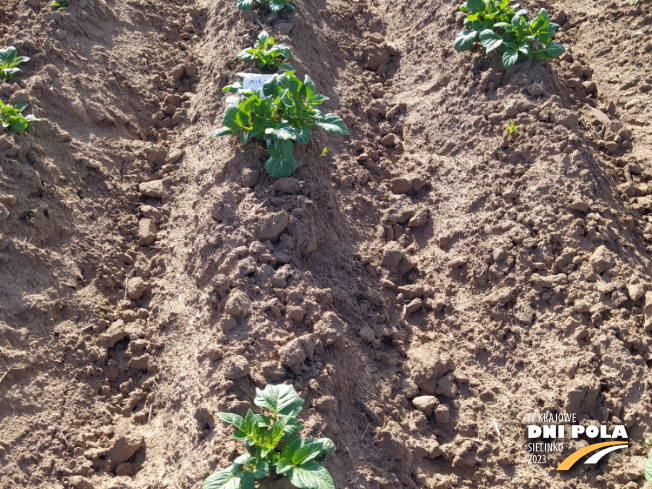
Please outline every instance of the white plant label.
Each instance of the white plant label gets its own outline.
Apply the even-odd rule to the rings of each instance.
[[[261,88],[268,79],[269,79],[274,75],[258,75],[250,77],[243,79],[243,89],[256,88]]]

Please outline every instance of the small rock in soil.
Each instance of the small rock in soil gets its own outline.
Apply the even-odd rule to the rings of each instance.
[[[385,249],[381,263],[384,266],[388,268],[393,269],[398,267],[400,261],[405,257],[405,253],[403,249],[400,244],[394,241],[390,241],[385,247]]]
[[[282,364],[286,366],[294,366],[303,363],[308,358],[313,356],[316,342],[313,334],[306,334],[289,342],[289,343],[279,349],[279,356]]]
[[[138,370],[148,370],[150,362],[150,354],[145,354],[131,359],[130,360],[127,367]]]
[[[578,114],[573,111],[565,109],[557,108],[551,113],[550,117],[551,121],[559,124],[569,129],[575,129],[579,122]]]
[[[393,193],[398,194],[404,194],[412,191],[412,182],[408,178],[404,177],[399,177],[392,180],[390,184],[390,188]]]
[[[568,279],[567,275],[562,273],[555,275],[546,276],[542,276],[537,273],[535,273],[531,276],[530,280],[534,286],[537,290],[541,290],[544,288],[552,288],[560,286],[564,286],[568,283]]]
[[[284,35],[289,35],[294,25],[293,23],[280,23],[276,25],[275,24],[274,28],[279,34]]]
[[[113,447],[108,452],[106,456],[107,462],[107,471],[112,471],[120,464],[127,461],[130,458],[141,448],[144,442],[144,438],[141,436],[133,434],[129,434],[115,439]]]
[[[240,379],[248,375],[249,371],[249,364],[248,360],[244,357],[240,355],[235,355],[228,357],[223,360],[223,372],[226,379],[231,380],[235,380]]]
[[[107,348],[112,348],[116,343],[124,338],[126,334],[125,329],[125,325],[122,320],[118,320],[111,325],[100,337],[99,342],[100,345]]]
[[[452,373],[448,373],[448,374],[440,379],[437,384],[436,393],[444,395],[450,398],[455,398],[459,392],[457,387],[454,381],[454,377]]]
[[[313,407],[318,411],[331,411],[336,408],[337,404],[335,397],[331,396],[324,396],[317,399],[313,400]]]
[[[177,163],[177,162],[180,158],[184,156],[185,152],[183,149],[175,149],[168,154],[166,161],[166,163],[171,164]]]
[[[589,375],[579,376],[574,379],[574,384],[568,391],[565,404],[565,412],[571,413],[575,413],[579,416],[582,414],[588,413],[593,410],[600,390],[600,383],[598,378]]]
[[[572,210],[581,211],[579,212],[587,213],[590,209],[589,205],[587,203],[580,201],[575,201],[570,206]]]
[[[152,219],[145,218],[140,220],[138,229],[137,238],[137,244],[141,246],[145,245],[145,246],[153,244],[155,242],[157,235],[157,227],[155,221]]]
[[[236,318],[241,318],[247,315],[251,308],[251,301],[247,295],[247,294],[239,290],[233,290],[230,294],[225,306],[225,312],[230,315]]]
[[[645,295],[644,316],[644,327],[646,332],[652,331],[652,291],[648,291]]]
[[[408,221],[408,226],[412,228],[416,228],[421,226],[425,224],[428,220],[428,210],[420,210]]]
[[[298,182],[295,178],[285,177],[287,178],[282,178],[276,181],[273,186],[273,189],[281,193],[296,194],[299,190],[298,186]]]
[[[185,66],[183,65],[178,65],[173,69],[171,74],[172,78],[174,81],[178,81],[182,79],[186,74]]]
[[[325,313],[323,317],[314,325],[314,332],[326,346],[337,345],[341,344],[344,331],[345,331],[346,325],[343,320],[338,317],[335,313],[329,311]]]
[[[237,320],[232,316],[228,315],[228,316],[222,318],[219,323],[221,330],[225,332],[234,329],[237,325]]]
[[[408,305],[407,303],[405,311],[407,315],[408,315],[416,311],[422,307],[423,305],[423,300],[419,298],[414,298]]]
[[[450,410],[448,406],[446,405],[439,405],[435,410],[435,418],[439,423],[444,424],[448,424],[450,419]]]
[[[250,188],[254,187],[259,180],[260,174],[258,171],[248,168],[247,168],[242,171],[241,178],[241,182],[243,186]]]
[[[614,267],[615,265],[615,259],[616,255],[612,252],[607,249],[603,244],[597,248],[594,252],[591,257],[590,262],[593,268],[597,273],[601,273]]]
[[[262,364],[261,367],[262,373],[266,380],[271,381],[275,381],[279,380],[285,376],[285,370],[283,366],[276,362],[269,361]]]
[[[152,219],[157,222],[161,219],[162,215],[160,211],[156,208],[152,206],[148,205],[144,205],[140,207],[140,212],[143,217],[147,218]]]
[[[135,300],[139,300],[148,289],[148,284],[142,278],[138,277],[133,277],[128,280],[127,285],[127,296],[131,299]]]
[[[272,240],[276,239],[286,228],[289,222],[288,214],[284,211],[273,214],[270,214],[263,216],[257,225],[256,233],[257,239],[265,240],[269,239]]]
[[[440,352],[433,344],[428,343],[416,348],[410,350],[409,354],[408,365],[416,383],[422,390],[429,394],[436,394],[438,380],[445,374],[455,369],[455,362],[445,354]]]
[[[116,476],[133,476],[133,469],[130,463],[126,462],[123,462],[116,467],[115,472]]]
[[[185,72],[188,77],[192,77],[198,72],[198,68],[196,64],[194,63],[187,63],[184,68],[185,68]]]
[[[527,87],[527,93],[533,96],[538,96],[544,93],[544,88],[542,84],[538,83],[533,83]]]
[[[358,334],[363,340],[369,343],[372,343],[376,338],[375,332],[374,329],[369,326],[363,326],[365,327],[361,328]]]
[[[390,60],[390,56],[388,50],[381,46],[375,46],[367,55],[367,60],[366,64],[368,68],[375,71],[382,65],[387,65]]]
[[[10,214],[10,212],[4,205],[0,203],[0,221],[4,220],[8,218]]]
[[[637,302],[645,293],[645,287],[641,284],[629,284],[627,287],[628,294],[632,301]],[[646,299],[646,305],[648,302],[646,297]]]
[[[420,397],[415,397],[412,401],[413,406],[417,409],[422,412],[427,416],[430,416],[433,412],[435,408],[439,405],[438,399],[434,396],[418,396]]]
[[[166,198],[169,194],[169,190],[164,184],[162,180],[156,180],[148,182],[144,182],[139,185],[139,187],[141,194],[147,197],[158,198]]]
[[[395,146],[400,140],[395,134],[390,133],[390,134],[385,135],[381,140],[381,144],[382,144],[387,147]]]
[[[424,296],[426,293],[424,286],[419,284],[408,284],[397,287],[397,291],[403,295],[405,299],[410,300],[415,298]]]
[[[78,489],[94,489],[93,485],[89,479],[78,475],[69,477],[68,483],[71,488]]]

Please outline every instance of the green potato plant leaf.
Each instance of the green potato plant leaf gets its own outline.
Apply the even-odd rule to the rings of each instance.
[[[334,489],[334,483],[328,471],[322,466],[317,463],[312,462],[299,466],[282,463],[284,461],[280,461],[278,466],[283,468],[278,471],[287,476],[293,485],[301,489]]]
[[[303,425],[296,419],[303,406],[303,402],[292,385],[281,385],[268,385],[262,390],[257,388],[254,404],[262,409],[264,413],[255,414],[250,408],[245,417],[230,413],[216,413],[219,418],[236,427],[237,433],[241,433],[247,452],[235,458],[232,465],[213,474],[203,481],[203,489],[255,489],[256,481],[274,474],[287,476],[291,484],[300,489],[334,489],[334,483],[329,473],[320,463],[331,453],[335,451],[335,446],[329,438],[312,438],[304,439],[297,436]],[[281,145],[287,141],[280,140]]]
[[[253,47],[242,50],[237,54],[237,58],[249,62],[254,62],[261,71],[268,72],[275,72],[281,70],[291,71],[294,68],[286,62],[291,58],[291,50],[288,46],[282,45],[275,45],[275,39],[263,30],[258,36],[256,42]]]
[[[456,51],[464,51],[472,48],[477,40],[488,54],[500,48],[502,52],[502,58],[503,66],[507,69],[522,61],[536,59],[551,59],[559,57],[565,50],[562,45],[552,40],[559,26],[551,21],[546,10],[542,9],[532,21],[526,9],[519,9],[519,4],[513,4],[508,0],[471,0],[461,5],[460,10],[467,14],[464,24],[465,29],[456,36],[453,44]]]
[[[515,124],[513,120],[510,120],[510,124],[508,128],[508,140],[510,144],[512,141],[512,134],[521,127],[520,126],[520,125]]]
[[[294,11],[295,9],[291,2],[293,0],[237,0],[236,5],[239,10],[245,10],[253,7],[257,5],[268,8],[267,9],[272,12],[280,12],[284,10],[290,11]]]
[[[233,465],[223,470],[213,474],[206,479],[203,484],[203,489],[255,489],[255,479],[253,473],[244,469],[239,465],[234,463]]]
[[[459,33],[456,38],[454,44],[454,48],[458,51],[463,51],[467,50],[471,48],[478,37],[478,31],[473,29],[469,30],[465,30]]]
[[[253,403],[257,406],[266,408],[275,414],[279,414],[287,416],[296,416],[302,410],[304,402],[295,391],[293,386],[283,384],[279,385],[267,385],[264,390],[256,389],[256,396]]]
[[[648,453],[648,458],[646,459],[644,471],[645,480],[648,482],[652,482],[652,450]],[[652,439],[647,439],[645,442],[646,446],[652,446]]]
[[[17,133],[21,133],[32,129],[32,122],[41,121],[32,114],[25,116],[21,113],[28,107],[28,104],[16,104],[15,106],[7,105],[0,100],[0,123],[4,129]]]
[[[325,130],[326,132],[344,135],[349,135],[348,129],[345,124],[343,120],[334,114],[327,114],[315,120],[315,124]]]
[[[0,49],[0,81],[5,82],[12,78],[16,75],[22,71],[17,66],[21,63],[29,61],[30,57],[18,56],[16,48],[12,46],[10,46],[4,49]]]
[[[219,128],[211,133],[211,138],[233,134],[238,134],[243,145],[254,139],[266,143],[269,157],[265,165],[266,171],[274,178],[289,177],[296,169],[297,163],[293,153],[295,143],[306,144],[310,143],[312,127],[317,126],[329,133],[348,135],[349,131],[342,119],[333,113],[323,114],[318,106],[329,99],[318,93],[314,83],[307,74],[302,82],[292,71],[272,75],[258,88],[244,88],[244,82],[237,82],[224,88],[224,93],[236,94],[226,98],[227,105],[222,118],[223,127]],[[291,411],[280,410],[274,414],[295,416],[302,406],[294,406]],[[289,395],[285,392],[278,395]]]

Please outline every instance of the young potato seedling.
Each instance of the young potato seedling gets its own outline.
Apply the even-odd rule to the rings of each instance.
[[[22,71],[17,66],[21,63],[29,61],[30,58],[23,56],[17,56],[17,51],[15,47],[11,46],[4,49],[0,49],[0,80],[5,82]]]
[[[282,45],[275,45],[274,37],[270,36],[266,31],[262,31],[258,36],[256,42],[253,47],[241,51],[237,54],[237,58],[242,60],[255,62],[260,71],[275,72],[280,69],[287,70],[293,70],[292,66],[285,62],[291,58],[291,50],[288,46]]]
[[[264,479],[273,474],[287,477],[292,485],[301,489],[334,489],[334,483],[328,471],[320,464],[328,454],[335,451],[335,446],[329,438],[312,438],[304,439],[296,436],[303,427],[296,417],[302,409],[304,402],[291,385],[268,385],[262,390],[256,388],[255,405],[261,408],[262,414],[255,414],[250,408],[245,417],[230,413],[217,413],[217,417],[236,427],[236,431],[230,438],[243,440],[247,453],[237,457],[231,466],[213,474],[203,481],[203,489],[255,489],[256,480]]]
[[[348,135],[349,131],[341,118],[331,113],[323,114],[318,106],[329,99],[318,93],[314,83],[307,74],[303,82],[294,75],[294,70],[283,74],[276,74],[267,80],[261,88],[243,88],[243,83],[239,82],[225,87],[222,91],[239,94],[226,99],[227,104],[222,121],[224,126],[211,134],[210,138],[232,134],[240,134],[243,145],[252,139],[262,141],[267,140],[269,157],[265,165],[266,170],[273,178],[289,177],[296,168],[297,164],[293,154],[295,142],[307,145],[311,139],[311,127],[318,126],[330,133]]]
[[[51,4],[51,5],[55,11],[56,10],[62,7],[66,7],[70,4],[67,1],[63,0],[54,0]]]
[[[458,51],[464,51],[470,49],[476,41],[480,41],[487,54],[501,47],[503,66],[507,69],[524,60],[541,59],[550,59],[559,57],[566,49],[560,44],[551,40],[560,25],[551,22],[545,8],[531,21],[526,10],[522,9],[517,10],[520,4],[511,4],[510,0],[469,0],[460,7],[461,11],[467,13],[467,17],[464,22],[466,29],[459,33],[454,42],[454,48]]]
[[[41,121],[33,115],[24,116],[22,113],[29,105],[25,103],[15,105],[17,106],[6,105],[0,99],[0,123],[4,129],[17,133],[21,133],[32,129],[31,122]]]
[[[245,10],[251,8],[256,4],[258,4],[261,6],[266,6],[272,12],[280,12],[283,10],[294,11],[295,9],[293,5],[291,4],[292,0],[237,0],[237,8],[240,10]]]
[[[647,482],[651,482],[652,484],[652,449],[651,449],[648,455],[648,457],[645,464],[644,473],[645,478]],[[652,447],[652,439],[646,439],[645,441],[645,445],[649,447]]]
[[[516,130],[520,128],[520,125],[516,125],[513,120],[510,120],[510,125],[508,128],[508,140],[510,144],[512,141],[512,135]]]

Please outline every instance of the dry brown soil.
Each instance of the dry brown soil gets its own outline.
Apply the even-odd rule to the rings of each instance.
[[[224,111],[222,88],[246,67],[234,57],[262,29],[254,18],[236,11],[234,0],[73,0],[58,12],[40,0],[0,1],[2,45],[13,45],[32,59],[14,82],[0,86],[2,101],[27,102],[41,120],[32,134],[0,136],[0,488],[197,489],[208,474],[225,467],[238,444],[227,438],[231,429],[213,417],[214,411],[247,411],[256,386],[292,382],[306,402],[304,435],[330,436],[339,448],[326,462],[338,488],[642,488],[644,437],[652,434],[651,321],[645,317],[646,292],[652,291],[652,4],[589,1],[523,2],[532,13],[544,6],[562,26],[557,37],[568,49],[561,60],[526,63],[505,72],[497,58],[451,48],[462,19],[456,0],[297,0],[297,11],[277,19],[261,14],[258,20],[282,42],[291,46],[299,75],[308,73],[352,131],[350,138],[315,131],[312,143],[295,151],[300,165],[293,178],[276,182],[265,174],[262,148],[241,148],[234,138],[208,139]],[[553,469],[580,444],[572,442],[542,465],[527,463],[526,414],[574,412],[585,423],[625,424],[632,444],[592,467],[580,465],[566,474]],[[521,125],[511,145],[505,135],[511,119]],[[358,400],[381,420],[378,426]]]

